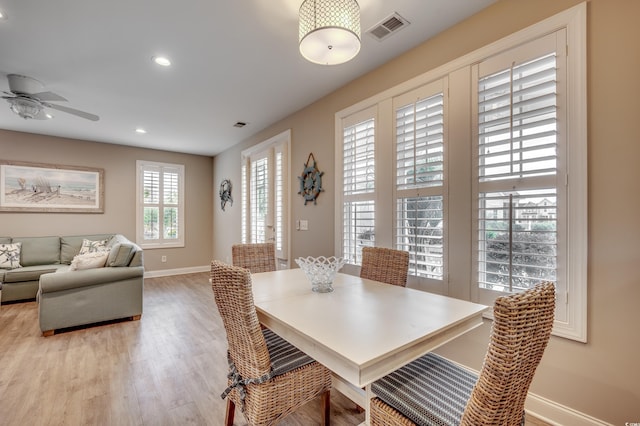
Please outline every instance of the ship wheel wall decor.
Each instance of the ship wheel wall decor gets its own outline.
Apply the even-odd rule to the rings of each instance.
[[[317,198],[320,193],[324,191],[322,187],[322,175],[325,173],[319,171],[316,165],[316,161],[312,153],[310,153],[304,167],[302,174],[298,177],[300,185],[300,189],[298,193],[302,195],[305,201],[305,206],[310,200],[317,204]]]

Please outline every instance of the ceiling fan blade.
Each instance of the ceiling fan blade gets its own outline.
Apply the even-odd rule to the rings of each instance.
[[[55,93],[48,91],[44,92],[41,92],[28,95],[41,101],[68,101],[67,99]]]
[[[92,121],[98,121],[99,119],[98,115],[91,114],[86,112],[71,108],[54,104],[51,104],[47,102],[43,102],[42,104],[47,107],[60,111],[75,115]]]

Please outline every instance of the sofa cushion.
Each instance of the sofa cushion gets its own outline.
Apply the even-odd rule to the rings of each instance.
[[[29,281],[38,281],[42,274],[56,272],[58,268],[62,267],[63,265],[58,264],[56,265],[45,265],[31,266],[14,269],[5,271],[4,278],[4,283],[17,283]]]
[[[90,253],[101,252],[108,251],[107,246],[109,239],[95,240],[83,239],[83,241],[78,254],[82,255]]]
[[[104,267],[108,256],[109,256],[109,252],[100,250],[97,251],[81,254],[76,255],[72,261],[69,270],[75,271],[76,270],[82,270],[87,269],[100,268]]]
[[[113,235],[107,234],[97,234],[93,235],[65,236],[61,236],[60,251],[60,262],[64,264],[70,264],[73,259],[79,252],[82,245],[84,239],[91,240],[102,240],[110,238]]]
[[[22,243],[21,250],[21,257],[20,264],[24,267],[29,266],[59,264],[60,262],[60,237],[56,236],[50,237],[27,237],[13,238],[12,243],[20,242]]]
[[[13,269],[21,267],[20,261],[21,243],[15,243],[11,244],[0,244],[0,268],[7,269]]]

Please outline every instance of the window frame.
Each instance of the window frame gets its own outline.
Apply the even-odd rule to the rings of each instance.
[[[136,242],[142,249],[180,248],[185,246],[185,188],[185,166],[181,164],[166,163],[144,160],[136,160]],[[144,203],[144,173],[151,170],[155,171],[159,169],[161,176],[166,168],[168,170],[176,171],[178,175],[178,202],[175,206],[178,210],[178,238],[174,239],[163,238],[163,211],[165,203],[162,195],[164,191],[164,183],[161,178],[159,182],[159,198],[158,203]],[[159,222],[160,226],[158,239],[149,240],[144,238],[144,210],[146,206],[157,206],[160,212],[159,217]]]
[[[567,68],[562,78],[566,78],[566,144],[571,151],[563,153],[566,166],[567,204],[564,214],[572,219],[567,221],[566,259],[558,259],[558,268],[567,276],[566,289],[557,294],[557,303],[567,304],[567,317],[555,320],[553,334],[581,342],[587,341],[587,250],[588,246],[587,221],[587,139],[586,24],[587,8],[584,2],[400,84],[335,113],[335,136],[336,170],[342,170],[342,119],[368,108],[377,108],[376,155],[380,158],[393,158],[393,126],[390,122],[394,114],[390,99],[440,78],[449,76],[450,115],[467,121],[455,123],[449,120],[449,151],[456,153],[459,164],[452,156],[446,160],[450,165],[450,180],[446,195],[450,196],[448,234],[454,245],[450,244],[444,251],[461,254],[454,259],[463,265],[444,272],[448,279],[436,289],[413,284],[410,279],[408,285],[469,300],[478,301],[477,281],[473,273],[474,228],[473,223],[474,210],[477,205],[473,203],[472,141],[471,90],[471,67],[478,62],[559,30],[566,30]],[[376,203],[389,203],[393,200],[394,174],[380,164],[376,171]],[[384,216],[387,209],[376,209],[376,245],[393,247],[393,218]],[[341,255],[342,227],[341,208],[336,208],[335,247],[336,255]],[[342,177],[336,173],[336,206],[342,206]],[[458,205],[469,206],[469,211],[463,214],[453,208]],[[460,95],[459,86],[468,91],[468,95]],[[354,271],[345,267],[346,272]],[[455,197],[455,205],[450,203]]]

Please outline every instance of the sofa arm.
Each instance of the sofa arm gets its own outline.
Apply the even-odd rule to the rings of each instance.
[[[144,267],[141,266],[137,267],[108,267],[82,270],[51,273],[44,274],[40,276],[40,291],[43,293],[49,293],[58,291],[97,285],[125,280],[138,277],[142,278],[144,274]]]

